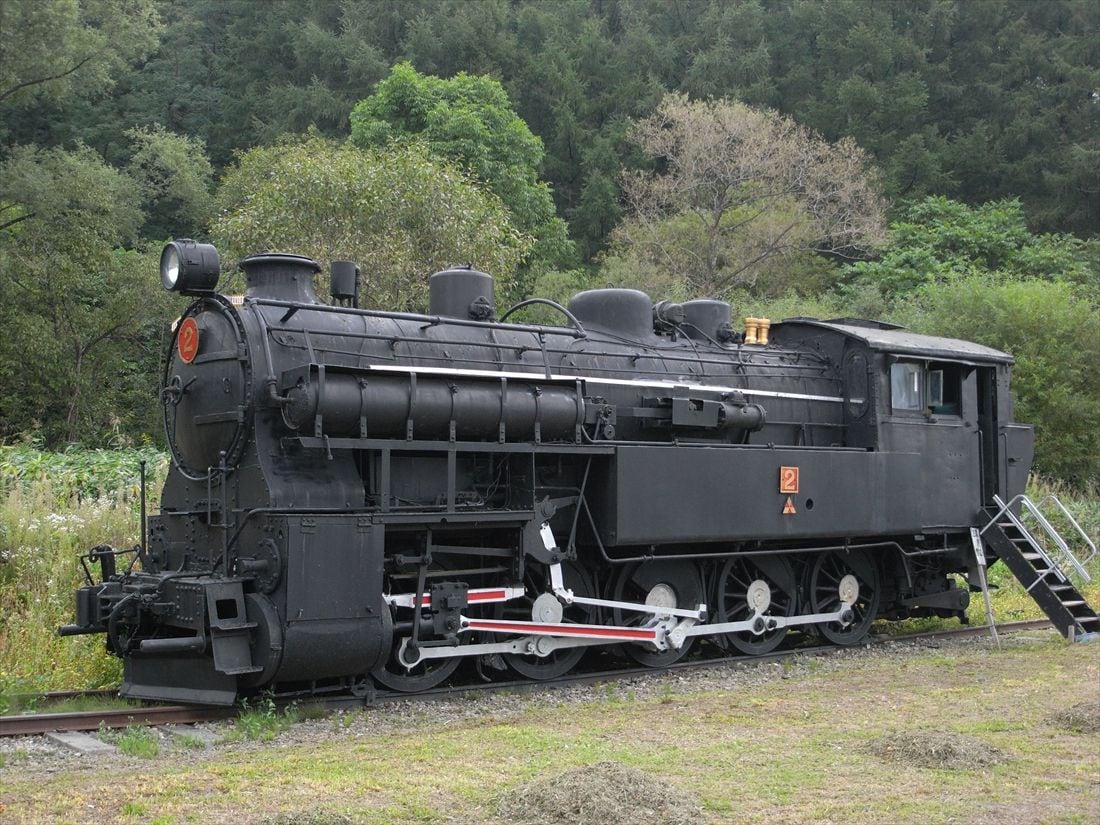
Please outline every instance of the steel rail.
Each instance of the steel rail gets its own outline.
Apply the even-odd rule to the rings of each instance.
[[[276,704],[286,707],[295,701],[332,711],[353,709],[405,701],[434,701],[471,698],[481,694],[529,692],[626,680],[685,670],[731,667],[747,667],[786,660],[798,656],[821,656],[845,651],[845,647],[834,645],[816,645],[782,650],[762,655],[743,655],[687,660],[659,668],[637,667],[569,673],[556,679],[540,681],[527,679],[443,687],[412,693],[389,691],[372,692],[365,696],[342,696],[319,698],[308,696],[276,696]],[[79,731],[173,724],[190,724],[235,718],[242,708],[180,705],[154,705],[146,707],[72,712],[0,716],[0,737],[37,735],[52,732]],[[989,632],[989,626],[983,625],[897,636],[869,636],[859,646],[978,636]],[[998,630],[1006,633],[1048,628],[1051,622],[1045,619],[1013,622],[998,625]],[[44,694],[42,700],[105,695],[103,690],[85,693],[73,692]]]

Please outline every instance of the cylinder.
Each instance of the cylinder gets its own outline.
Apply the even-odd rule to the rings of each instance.
[[[246,297],[251,297],[313,304],[320,303],[314,291],[313,277],[322,268],[315,260],[299,255],[283,253],[265,253],[248,256],[238,263],[246,278]]]
[[[757,341],[758,345],[765,346],[769,343],[768,336],[771,323],[770,319],[764,318],[757,319],[758,323]]]
[[[542,440],[575,440],[576,428],[583,423],[584,408],[573,387],[509,381],[450,380],[432,377],[383,376],[369,377],[330,373],[325,376],[323,390],[318,383],[300,384],[286,392],[289,401],[283,408],[283,419],[289,428],[316,434],[317,414],[321,414],[321,434],[336,437],[448,439],[453,425],[456,440],[487,440],[530,441],[537,436]]]
[[[610,288],[584,291],[575,295],[569,303],[569,309],[584,326],[602,329],[632,338],[645,338],[653,335],[653,305],[649,296],[641,290]]]
[[[347,300],[354,303],[357,301],[360,278],[360,268],[352,261],[333,261],[331,267],[330,293],[335,301]]]
[[[760,404],[744,404],[738,405],[725,403],[722,407],[719,426],[723,428],[757,431],[763,427],[766,419],[765,409]]]
[[[494,289],[492,277],[485,273],[469,268],[454,268],[435,273],[429,278],[429,314],[467,320],[487,320],[495,316]]]

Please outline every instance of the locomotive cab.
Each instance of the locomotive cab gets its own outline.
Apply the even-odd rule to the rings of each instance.
[[[916,334],[892,325],[857,319],[827,321],[799,318],[775,326],[773,337],[789,346],[825,349],[842,364],[846,444],[891,454],[919,456],[919,485],[907,494],[920,497],[927,528],[962,528],[972,523],[982,508],[992,506],[994,494],[1006,501],[1024,490],[1033,452],[1033,428],[1012,422],[1012,399],[1008,389],[1012,358],[1005,353],[967,341]]]

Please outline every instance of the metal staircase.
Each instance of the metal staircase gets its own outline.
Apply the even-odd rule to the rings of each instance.
[[[1085,567],[1097,554],[1096,546],[1060,501],[1050,494],[1037,504],[1022,493],[1006,503],[996,495],[994,499],[998,509],[979,534],[989,550],[1004,562],[1066,639],[1073,641],[1100,633],[1100,618],[1069,578],[1074,575],[1084,584],[1092,580]],[[1079,559],[1066,540],[1043,513],[1042,507],[1052,504],[1083,541],[1085,549]],[[1035,522],[1031,530],[1024,521]]]

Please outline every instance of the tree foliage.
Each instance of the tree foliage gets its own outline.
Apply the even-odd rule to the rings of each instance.
[[[1014,419],[1034,424],[1036,432],[1035,468],[1040,472],[1083,483],[1100,481],[1100,325],[1100,306],[1077,295],[1071,284],[1065,282],[969,274],[954,280],[929,283],[914,293],[898,317],[921,332],[971,340],[1009,352],[1016,358],[1011,385],[1016,403]]]
[[[95,152],[83,146],[71,151],[19,147],[0,168],[0,267],[5,273],[0,292],[0,382],[21,391],[0,396],[0,437],[36,432],[51,443],[148,423],[149,406],[134,403],[134,392],[151,396],[156,389],[144,359],[156,347],[143,336],[145,321],[159,321],[155,293],[149,287],[156,260],[137,251],[126,252],[118,247],[133,238],[141,221],[139,186],[124,174],[106,165]]]
[[[160,24],[153,0],[5,0],[0,6],[0,104],[10,105],[25,102],[37,95],[56,100],[72,94],[87,94],[108,88],[128,65],[143,58],[156,47]]]
[[[141,231],[142,238],[161,239],[196,235],[205,227],[212,216],[213,169],[201,140],[171,133],[158,125],[150,129],[137,128],[126,131],[134,151],[126,171],[140,185],[145,201],[145,219]]]
[[[0,129],[14,143],[83,140],[117,166],[124,161],[123,129],[160,123],[171,131],[202,138],[217,167],[232,162],[232,153],[314,125],[329,137],[348,134],[350,109],[401,60],[423,73],[449,79],[461,72],[499,78],[518,114],[545,145],[542,173],[585,256],[599,253],[616,218],[618,170],[637,166],[638,150],[623,138],[629,122],[651,114],[667,90],[701,98],[730,98],[779,111],[833,141],[850,136],[873,157],[883,173],[886,195],[908,201],[939,193],[971,204],[1019,196],[1032,229],[1095,235],[1100,216],[1100,53],[1093,47],[1100,11],[1092,0],[1001,0],[997,2],[902,0],[769,0],[669,2],[662,0],[410,0],[383,3],[375,0],[157,0],[165,25],[160,48],[135,70],[119,74],[109,100],[68,99],[64,108],[43,101]]]
[[[851,270],[854,280],[875,286],[887,297],[896,297],[929,283],[945,282],[972,275],[996,275],[1007,278],[1032,278],[1066,280],[1100,296],[1100,261],[1096,242],[1085,242],[1071,235],[1059,234],[1035,235],[1028,230],[1021,203],[1017,200],[991,202],[972,207],[943,197],[931,197],[911,206],[890,228],[888,241],[879,260],[857,263]]]
[[[324,263],[349,258],[363,267],[365,304],[386,308],[422,308],[426,301],[427,275],[446,266],[470,262],[496,276],[506,287],[530,247],[532,239],[515,229],[498,197],[482,189],[454,165],[433,156],[424,145],[415,143],[367,151],[314,136],[251,150],[223,178],[217,195],[220,213],[213,226],[214,235],[226,257],[271,250],[294,251]]]
[[[507,207],[517,228],[537,239],[532,254],[534,264],[552,268],[570,265],[575,254],[564,222],[557,217],[549,186],[537,178],[543,158],[543,144],[516,113],[502,85],[491,77],[470,75],[460,72],[449,80],[421,74],[408,63],[400,63],[376,87],[374,93],[357,104],[351,112],[351,142],[361,148],[383,148],[395,142],[422,141],[433,154],[457,164],[474,178],[488,186]]]
[[[615,231],[613,252],[631,267],[686,284],[687,293],[720,295],[736,286],[757,286],[762,292],[790,285],[788,269],[815,253],[859,254],[878,243],[883,233],[885,205],[866,155],[849,139],[832,144],[774,111],[755,109],[731,100],[691,101],[682,95],[670,95],[663,100],[655,114],[638,122],[630,135],[659,168],[650,172],[626,172],[622,183],[628,210],[627,218]]]

